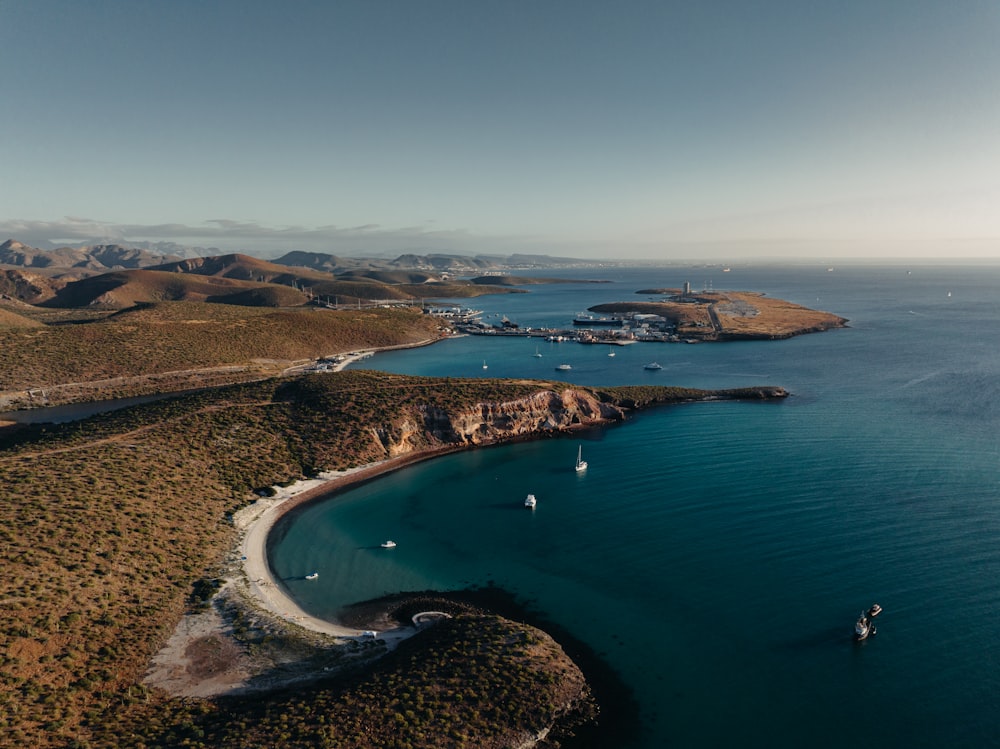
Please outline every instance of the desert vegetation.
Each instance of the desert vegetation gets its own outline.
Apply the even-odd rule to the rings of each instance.
[[[5,746],[257,746],[261,736],[285,734],[294,746],[471,746],[470,726],[478,737],[493,737],[498,720],[514,731],[532,731],[550,718],[571,676],[560,658],[551,669],[552,645],[537,646],[532,633],[480,620],[445,637],[455,647],[428,659],[420,690],[386,670],[358,678],[351,686],[305,685],[292,695],[215,702],[179,702],[142,685],[143,672],[187,607],[208,596],[235,538],[231,515],[266,489],[323,471],[362,465],[387,457],[386,443],[376,435],[393,435],[402,419],[417,423],[430,409],[445,413],[476,412],[485,404],[508,403],[566,385],[547,382],[431,379],[358,371],[243,383],[179,396],[70,423],[0,431],[0,507],[7,521],[0,530],[0,558],[5,572],[0,587],[0,726]],[[692,399],[699,391],[657,392],[647,387],[631,399],[637,403]],[[441,445],[433,434],[410,434],[413,449]],[[631,398],[625,388],[591,397],[608,402]],[[382,743],[385,720],[398,744]],[[500,693],[517,705],[508,713]]]
[[[595,713],[582,674],[554,641],[539,630],[487,613],[465,613],[440,623],[410,639],[367,671],[313,683],[308,689],[285,690],[253,700],[176,701],[135,708],[127,725],[112,721],[101,727],[102,742],[125,747],[194,747],[236,749],[265,746],[320,746],[332,749],[356,749],[360,747],[477,747],[503,749],[539,736],[558,719],[569,714],[579,721]]]
[[[51,324],[40,327],[0,330],[0,392],[40,391],[35,396],[45,402],[57,402],[58,392],[43,392],[56,386],[67,392],[66,384],[103,382],[101,387],[80,388],[76,397],[66,396],[61,400],[103,399],[236,382],[275,374],[293,363],[362,348],[385,347],[438,339],[443,333],[440,322],[415,310],[395,308],[338,311],[314,308],[282,309],[188,302],[139,305],[113,314],[107,313],[85,323]],[[216,369],[209,381],[188,371]],[[154,381],[138,379],[157,375]]]

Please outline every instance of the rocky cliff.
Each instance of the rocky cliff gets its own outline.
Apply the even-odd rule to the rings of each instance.
[[[471,406],[449,408],[421,404],[399,415],[389,424],[370,427],[371,433],[386,457],[396,457],[431,448],[458,448],[484,445],[566,431],[581,427],[624,420],[628,411],[669,403],[716,400],[764,400],[785,398],[789,394],[781,387],[768,386],[715,391],[674,388],[618,388],[603,392],[571,386],[561,389],[542,389],[521,397],[497,402],[481,402]]]
[[[390,458],[430,447],[461,447],[489,444],[551,432],[559,432],[582,426],[620,420],[624,418],[625,409],[612,403],[604,402],[591,390],[568,388],[560,391],[540,390],[525,397],[499,402],[483,402],[467,408],[450,409],[422,404],[389,425],[372,428],[372,434]]]

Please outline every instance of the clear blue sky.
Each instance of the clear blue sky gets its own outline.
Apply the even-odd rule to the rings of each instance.
[[[296,248],[350,255],[396,251],[537,252],[582,257],[723,258],[759,256],[1000,255],[1000,4],[994,0],[692,0],[318,1],[0,0],[0,234],[29,242],[80,238],[157,239],[272,255]]]

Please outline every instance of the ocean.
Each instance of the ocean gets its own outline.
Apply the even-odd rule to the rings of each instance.
[[[669,746],[837,747],[856,742],[908,747],[1000,745],[1000,647],[996,636],[1000,599],[1000,266],[836,266],[761,264],[721,267],[596,268],[548,272],[552,277],[609,280],[607,284],[572,283],[524,287],[529,293],[473,299],[489,320],[504,315],[523,326],[570,326],[573,315],[596,303],[633,299],[640,288],[682,286],[756,291],[849,318],[849,327],[785,340],[706,344],[638,344],[614,349],[520,338],[464,337],[421,349],[380,354],[355,366],[394,372],[455,377],[539,377],[595,386],[652,383],[710,388],[780,384],[793,394],[786,401],[696,403],[639,412],[623,424],[558,438],[434,458],[313,505],[281,525],[270,563],[289,591],[310,613],[334,618],[343,605],[402,591],[497,585],[592,649],[631,691],[637,707],[635,732],[606,745],[635,749]],[[877,635],[859,644],[851,638],[857,614],[877,601],[883,608]],[[580,445],[590,468],[580,475],[572,469]],[[534,513],[522,507],[528,492],[539,498]],[[648,372],[642,365],[655,359],[664,369]],[[398,548],[379,548],[390,537]]]

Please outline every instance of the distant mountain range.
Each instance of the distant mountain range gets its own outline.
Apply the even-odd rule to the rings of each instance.
[[[64,247],[48,250],[31,247],[15,240],[9,239],[0,245],[0,265],[29,268],[48,271],[57,270],[77,270],[101,272],[116,269],[132,269],[146,267],[180,259],[179,256],[157,254],[145,250],[114,244],[101,244],[80,248]]]
[[[212,248],[191,248],[168,242],[133,244],[101,244],[64,246],[48,249],[33,247],[9,238],[0,247],[0,266],[31,268],[48,273],[55,271],[103,272],[109,270],[145,268],[188,259],[231,255]],[[566,267],[587,262],[577,259],[525,254],[502,255],[403,254],[393,259],[366,257],[353,258],[324,253],[301,251],[291,251],[269,262],[333,273],[362,270],[416,270],[443,273],[474,273],[520,269]]]
[[[0,246],[0,300],[47,307],[68,308],[90,307],[120,309],[138,304],[168,301],[198,301],[254,306],[299,306],[310,302],[351,304],[367,300],[406,300],[474,296],[485,293],[510,293],[518,290],[497,283],[497,274],[512,268],[549,267],[577,262],[540,256],[516,255],[509,257],[405,254],[394,259],[344,258],[324,253],[290,252],[273,262],[237,253],[203,257],[181,258],[118,245],[98,245],[77,248],[65,247],[45,251],[10,239]]]

